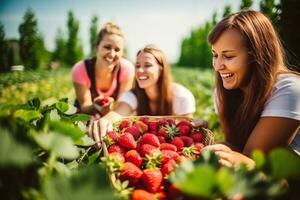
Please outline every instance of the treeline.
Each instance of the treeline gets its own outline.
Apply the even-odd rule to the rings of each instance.
[[[259,7],[262,12],[269,17],[277,29],[280,35],[287,54],[287,60],[290,67],[300,71],[300,50],[299,46],[300,42],[300,30],[297,25],[300,18],[300,3],[296,0],[282,0],[278,1],[274,0],[261,0],[259,3]],[[230,5],[225,5],[222,15],[218,17],[218,13],[214,12],[210,20],[206,22],[199,27],[194,29],[187,37],[182,40],[180,56],[177,65],[196,67],[207,68],[212,68],[212,59],[211,48],[207,41],[207,38],[209,33],[217,22],[222,18],[232,13],[232,9]],[[250,9],[253,5],[253,0],[241,0],[239,9]]]
[[[21,23],[18,28],[19,34],[19,39],[8,39],[6,38],[3,24],[0,21],[0,72],[9,71],[11,66],[16,65],[23,65],[26,70],[38,69],[50,67],[67,66],[71,67],[74,63],[83,58],[84,55],[83,50],[83,46],[79,34],[80,25],[78,20],[74,15],[72,11],[69,10],[66,25],[66,31],[64,31],[60,28],[58,28],[55,39],[55,47],[53,52],[48,51],[45,46],[43,36],[38,27],[38,21],[32,9],[28,9],[24,15]],[[93,15],[90,23],[90,55],[94,54],[94,46],[93,46],[97,36],[98,26],[98,16]]]

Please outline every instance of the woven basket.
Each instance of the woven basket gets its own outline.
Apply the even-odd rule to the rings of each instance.
[[[176,124],[179,120],[187,120],[191,122],[195,119],[187,117],[179,116],[132,116],[130,117],[123,117],[114,123],[113,126],[118,125],[120,121],[127,119],[128,120],[134,121],[140,118],[148,118],[150,122],[151,121],[156,121],[162,119],[171,119],[175,120]],[[213,132],[206,128],[201,127],[197,127],[205,134],[205,137],[203,141],[203,144],[206,146],[214,143],[214,136]],[[113,188],[116,188],[116,178],[115,174],[109,174],[109,178]],[[107,156],[109,153],[106,145],[105,142],[102,141],[102,145],[104,156]],[[108,130],[112,130],[112,127],[109,127]]]

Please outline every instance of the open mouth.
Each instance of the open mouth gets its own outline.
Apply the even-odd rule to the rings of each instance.
[[[145,81],[143,80],[148,80],[150,78],[147,76],[138,76],[138,80]]]
[[[222,73],[224,74],[220,74],[223,79],[227,79],[233,77],[234,74],[232,73]]]

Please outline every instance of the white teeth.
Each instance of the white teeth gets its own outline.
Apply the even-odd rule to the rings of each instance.
[[[233,74],[231,73],[222,73],[224,74],[220,74],[222,78],[228,78],[233,76]]]
[[[147,80],[149,78],[146,76],[139,76],[139,80]]]

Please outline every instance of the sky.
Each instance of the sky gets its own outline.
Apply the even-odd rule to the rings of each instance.
[[[154,44],[164,51],[170,63],[176,62],[179,58],[181,41],[195,28],[211,19],[213,12],[217,11],[219,17],[222,15],[225,5],[231,5],[233,11],[237,11],[240,5],[240,0],[137,0],[0,0],[0,21],[4,26],[6,38],[19,38],[18,26],[19,26],[27,9],[31,8],[37,17],[38,23],[38,29],[43,35],[47,49],[54,50],[54,42],[58,27],[66,34],[67,13],[71,9],[80,23],[80,31],[79,36],[84,47],[85,55],[89,52],[90,45],[89,40],[89,29],[92,16],[96,14],[99,18],[99,29],[106,21],[113,21],[121,27],[125,34],[126,40],[126,45],[129,59],[134,62],[136,52],[141,48],[148,44]],[[253,8],[258,9],[258,0],[254,0]]]

